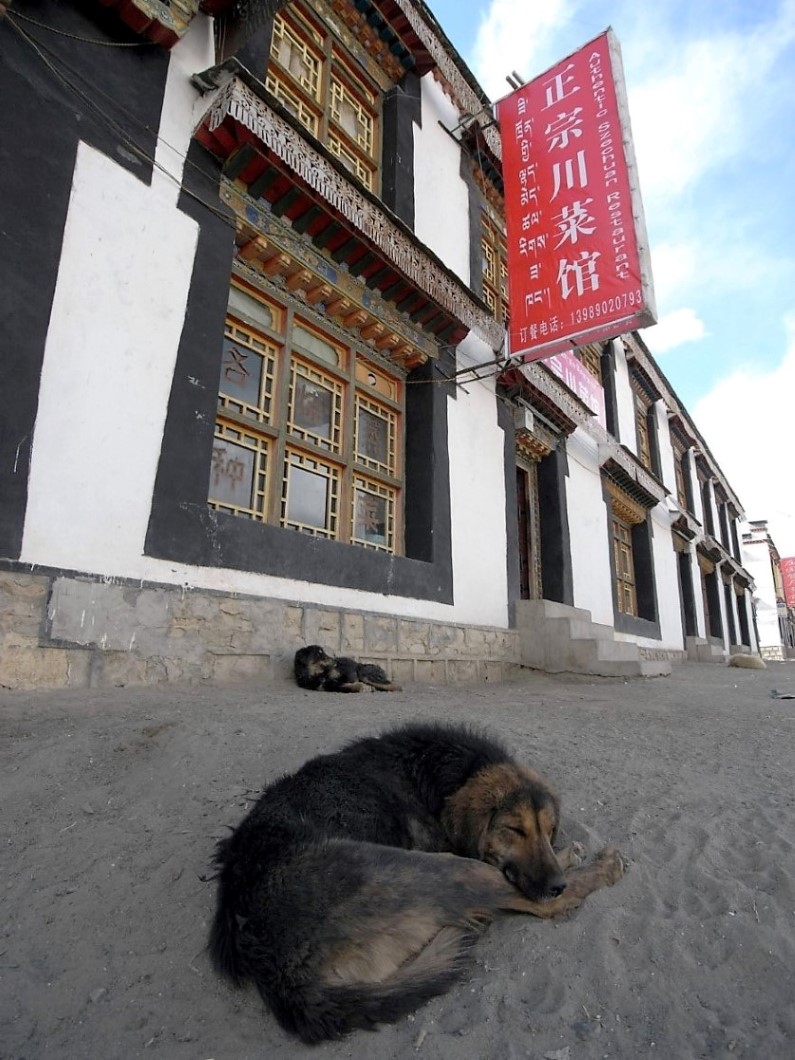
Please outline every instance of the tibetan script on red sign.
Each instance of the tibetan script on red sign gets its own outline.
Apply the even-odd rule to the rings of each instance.
[[[651,269],[633,151],[618,40],[609,28],[604,34],[497,104],[502,144],[508,249],[509,306],[509,354],[530,360],[655,323]]]

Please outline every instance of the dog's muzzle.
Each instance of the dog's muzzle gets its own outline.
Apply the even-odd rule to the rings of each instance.
[[[562,875],[556,875],[541,883],[522,879],[522,875],[516,863],[509,862],[502,868],[502,872],[507,881],[523,893],[526,897],[536,901],[544,901],[559,897],[566,890],[566,882]]]

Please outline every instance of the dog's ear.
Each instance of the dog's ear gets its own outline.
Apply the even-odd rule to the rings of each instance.
[[[442,814],[442,823],[455,851],[464,856],[481,859],[493,821],[498,809],[517,786],[517,774],[514,767],[505,762],[483,768],[446,800]]]
[[[493,809],[482,804],[479,787],[476,783],[477,778],[473,778],[446,800],[442,813],[442,824],[453,849],[459,855],[480,860],[482,855],[493,816]]]

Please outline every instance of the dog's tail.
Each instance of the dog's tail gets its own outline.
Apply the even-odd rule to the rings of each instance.
[[[240,932],[246,921],[236,912],[240,908],[241,872],[233,847],[234,839],[233,835],[218,841],[213,863],[218,867],[218,886],[216,910],[209,935],[207,948],[213,967],[218,974],[228,979],[236,986],[240,986],[250,975],[241,945]]]
[[[212,964],[217,973],[239,986],[248,975],[242,959],[238,945],[238,918],[229,905],[219,903],[211,928],[208,943],[208,949]]]
[[[282,1026],[308,1044],[314,1044],[327,1039],[337,1039],[355,1030],[373,1030],[377,1024],[395,1022],[436,996],[447,991],[466,969],[468,953],[476,937],[476,931],[454,926],[446,926],[416,956],[384,980],[376,983],[365,982],[336,985],[315,981],[303,988],[274,996],[272,989],[260,991]]]

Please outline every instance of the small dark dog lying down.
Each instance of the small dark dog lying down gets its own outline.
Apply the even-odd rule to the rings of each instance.
[[[382,668],[374,664],[360,663],[349,657],[331,657],[318,645],[311,645],[298,650],[295,655],[294,670],[296,681],[300,687],[313,690],[323,690],[333,692],[360,692],[369,688],[379,691],[400,691],[400,686],[393,684]]]
[[[546,918],[571,911],[594,889],[617,882],[625,869],[617,849],[605,848],[590,865],[580,867],[582,847],[554,852],[560,803],[539,774],[516,764],[501,743],[463,727],[418,724],[352,742],[340,752],[311,759],[300,770],[271,784],[236,830],[218,844],[215,860],[218,870],[217,906],[208,947],[216,970],[237,984],[251,979],[283,1027],[309,1044],[397,1019],[449,988],[466,966],[466,956],[479,931],[500,913],[523,912]]]

